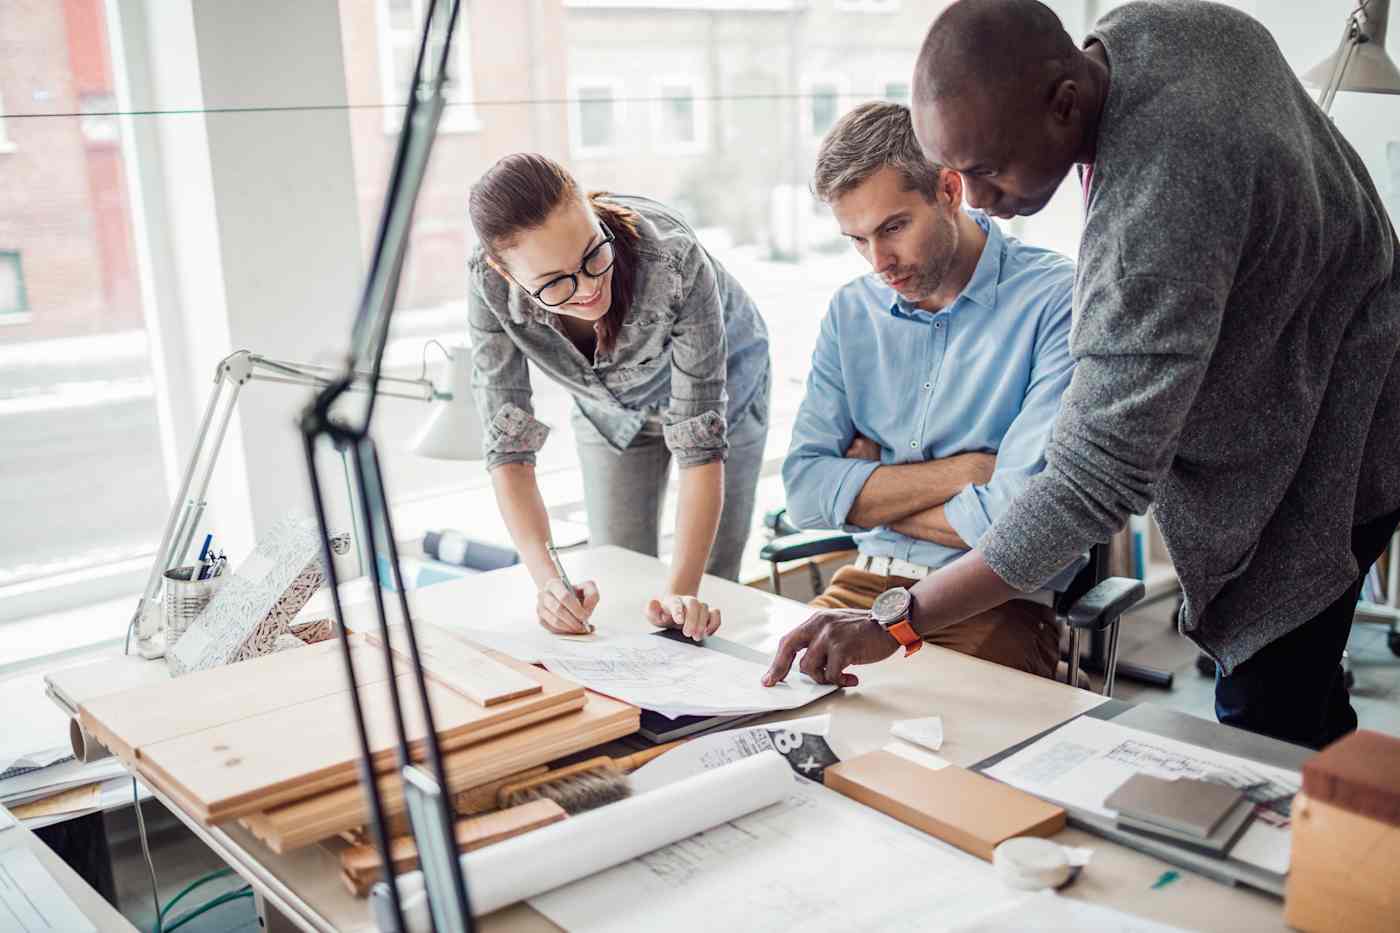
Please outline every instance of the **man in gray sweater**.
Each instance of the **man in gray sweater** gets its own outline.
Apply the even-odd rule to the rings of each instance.
[[[1400,291],[1396,235],[1361,159],[1303,89],[1265,28],[1238,10],[1197,0],[1147,0],[1123,6],[1101,19],[1080,50],[1048,8],[1033,0],[960,0],[938,17],[927,35],[914,74],[914,126],[926,156],[962,174],[968,203],[1000,217],[1034,214],[1046,204],[1070,168],[1078,166],[1085,194],[1086,218],[1075,289],[1071,350],[1078,364],[1046,453],[1047,465],[967,555],[914,585],[906,619],[922,635],[1041,585],[1094,543],[1104,541],[1152,503],[1185,593],[1180,628],[1217,662],[1216,714],[1225,722],[1318,748],[1357,726],[1339,667],[1362,577],[1400,521]],[[871,615],[821,612],[786,637],[765,681],[776,682],[804,648],[801,670],[822,680],[852,685],[846,666],[888,658],[898,644]]]

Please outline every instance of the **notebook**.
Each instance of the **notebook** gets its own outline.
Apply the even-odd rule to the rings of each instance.
[[[1104,799],[1104,806],[1117,811],[1120,821],[1126,820],[1203,840],[1211,836],[1244,797],[1238,789],[1221,784],[1187,778],[1167,780],[1140,773],[1135,774]]]

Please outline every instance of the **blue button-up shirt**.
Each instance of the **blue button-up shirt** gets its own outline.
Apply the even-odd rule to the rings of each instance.
[[[946,521],[972,547],[1032,475],[1044,469],[1044,450],[1074,367],[1069,347],[1074,266],[1065,256],[1006,237],[980,212],[969,212],[989,236],[969,283],[952,303],[935,314],[915,308],[873,273],[854,280],[834,294],[820,330],[807,385],[783,471],[789,516],[799,527],[855,530],[861,554],[894,557],[938,569],[966,552],[901,534],[884,527],[867,530],[850,525],[846,519],[863,485],[880,463],[843,457],[856,432],[880,444],[882,465],[932,460],[970,451],[996,452],[996,467],[988,484],[966,487],[945,504]],[[1083,564],[1081,560],[1048,584],[1051,589],[1063,588]]]

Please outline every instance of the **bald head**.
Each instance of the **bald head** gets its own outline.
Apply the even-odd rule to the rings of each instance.
[[[912,114],[914,131],[925,157],[961,173],[968,203],[999,216],[1035,214],[1048,202],[1073,164],[1090,156],[1109,76],[1106,64],[1078,49],[1053,11],[1038,0],[959,0],[948,7],[931,25],[915,65]]]
[[[960,96],[975,90],[997,90],[1001,95],[1023,95],[1033,92],[1046,76],[1069,70],[1078,51],[1055,12],[1037,0],[959,0],[948,7],[931,25],[917,59],[914,78],[915,99],[929,101]]]

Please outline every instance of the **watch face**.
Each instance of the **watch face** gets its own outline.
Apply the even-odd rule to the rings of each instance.
[[[895,588],[886,591],[876,598],[872,605],[871,612],[874,619],[884,625],[891,625],[901,620],[907,616],[910,608],[911,598],[907,588]]]

